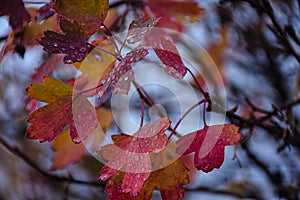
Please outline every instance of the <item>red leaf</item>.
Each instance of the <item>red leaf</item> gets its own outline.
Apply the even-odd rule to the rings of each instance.
[[[99,91],[99,97],[100,99],[103,95],[108,89],[111,84],[112,84],[112,91],[116,93],[122,93],[127,94],[129,89],[130,89],[130,84],[134,79],[133,72],[131,67],[131,63],[132,64],[141,60],[148,54],[148,50],[147,50],[143,48],[136,48],[130,52],[123,58],[121,60],[112,70],[101,82],[102,85]]]
[[[64,34],[57,33],[49,30],[44,32],[44,37],[39,40],[39,43],[44,47],[43,49],[51,54],[59,54],[64,53],[68,55],[64,57],[64,62],[68,64],[72,64],[74,62],[79,62],[83,60],[86,56],[88,50],[88,46],[84,38],[84,34],[83,30],[80,26],[76,21],[71,22],[61,17],[60,22],[60,27]]]
[[[27,88],[27,95],[36,100],[49,103],[48,104],[36,110],[29,115],[27,121],[31,123],[27,130],[27,134],[26,137],[30,139],[38,139],[40,142],[51,141],[64,129],[66,125],[69,125],[71,137],[74,143],[79,143],[82,139],[86,138],[91,130],[97,127],[98,124],[96,115],[93,107],[83,95],[79,94],[73,94],[73,89],[62,82],[52,78],[45,77],[43,84],[34,84]]]
[[[177,141],[178,147],[176,151],[180,154],[189,154],[195,151],[194,160],[194,164],[197,169],[206,172],[210,172],[215,168],[219,168],[222,164],[224,160],[224,154],[225,146],[231,145],[235,144],[241,140],[242,136],[238,132],[238,127],[234,125],[228,124],[223,125],[205,126],[203,129],[190,133],[182,137]]]
[[[148,0],[146,3],[149,9],[146,9],[146,12],[151,12],[147,14],[150,16],[154,16],[162,19],[158,22],[157,26],[160,27],[168,28],[179,31],[183,31],[183,28],[186,23],[189,23],[197,21],[203,14],[204,10],[203,8],[199,6],[197,2],[189,1],[167,0]]]
[[[8,15],[9,17],[9,23],[11,26],[13,30],[18,31],[22,30],[24,25],[24,22],[29,22],[31,18],[29,14],[26,10],[24,6],[24,4],[22,0],[1,0],[0,3],[0,16],[4,15]]]
[[[146,42],[147,45],[151,45],[153,48],[156,54],[163,63],[165,66],[165,72],[170,75],[174,77],[174,78],[181,79],[184,77],[187,72],[187,68],[183,63],[183,62],[175,45],[172,40],[167,38],[161,34],[155,35],[153,31],[154,36],[148,38]]]
[[[167,117],[165,117],[141,128],[132,136],[124,134],[120,135],[116,135],[112,136],[114,144],[107,145],[103,147],[100,151],[100,156],[109,161],[102,169],[100,173],[99,180],[106,180],[115,175],[119,171],[123,168],[125,171],[125,173],[121,188],[122,188],[122,192],[129,192],[132,196],[136,196],[140,192],[143,187],[144,182],[149,176],[152,169],[151,164],[150,156],[149,152],[159,152],[166,146],[167,142],[167,137],[165,134],[165,132],[170,125],[170,122]]]

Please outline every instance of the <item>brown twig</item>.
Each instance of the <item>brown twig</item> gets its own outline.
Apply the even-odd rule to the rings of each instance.
[[[88,181],[75,179],[71,177],[63,177],[52,174],[49,173],[42,169],[30,158],[19,149],[20,148],[10,146],[1,136],[0,139],[0,144],[4,147],[10,152],[14,155],[21,159],[29,166],[43,175],[48,178],[56,182],[62,182],[72,184],[77,184],[90,186],[104,188],[105,184],[103,183],[98,182],[94,181]]]

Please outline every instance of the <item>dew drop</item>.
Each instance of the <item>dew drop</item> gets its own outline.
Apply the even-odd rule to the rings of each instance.
[[[53,44],[54,47],[58,47],[58,44],[56,43]]]
[[[65,63],[70,64],[74,63],[73,62],[71,59],[67,59],[66,58]]]
[[[102,62],[102,57],[99,55],[94,55],[94,56],[98,62]]]
[[[85,51],[86,53],[86,48],[85,47],[81,47],[79,51],[84,53]]]
[[[139,155],[135,155],[134,158],[135,161],[138,161],[139,159]]]
[[[102,180],[106,180],[108,177],[105,173],[104,175],[100,175],[99,179],[100,178]]]
[[[82,140],[78,137],[76,137],[72,139],[75,143],[80,143],[81,141]]]
[[[75,46],[74,45],[70,45],[69,47],[71,50],[75,50]]]

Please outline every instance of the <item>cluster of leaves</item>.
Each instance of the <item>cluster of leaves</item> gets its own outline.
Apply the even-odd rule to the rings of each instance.
[[[38,42],[49,55],[48,59],[38,68],[32,78],[33,84],[27,88],[27,96],[32,99],[27,106],[31,112],[28,117],[29,126],[25,137],[43,142],[54,140],[53,150],[58,152],[52,162],[52,170],[60,169],[80,159],[84,152],[83,142],[94,141],[98,137],[96,146],[104,140],[99,135],[99,129],[108,128],[112,122],[110,110],[105,110],[99,105],[93,105],[87,97],[96,96],[101,99],[110,92],[127,94],[134,79],[133,64],[144,59],[151,49],[163,63],[165,72],[176,79],[183,79],[189,70],[184,64],[170,35],[155,31],[152,27],[165,27],[183,31],[184,23],[196,21],[203,13],[203,9],[195,2],[186,2],[171,0],[158,1],[150,0],[143,2],[143,8],[147,9],[146,16],[134,20],[129,26],[128,34],[123,44],[140,44],[122,57],[122,49],[117,46],[105,21],[108,11],[108,0],[58,0],[45,5],[37,11],[33,17],[26,10],[21,0],[13,0],[12,4],[5,1],[0,2],[0,15],[8,15],[10,24],[13,30],[1,58],[9,51],[20,45]],[[113,143],[102,147],[98,152],[99,156],[108,162],[100,172],[99,180],[104,181],[109,180],[105,189],[109,199],[150,199],[153,191],[157,187],[160,191],[163,199],[182,199],[184,195],[184,190],[183,186],[189,183],[188,167],[182,158],[194,152],[194,165],[198,170],[209,172],[221,166],[224,160],[224,147],[238,143],[241,139],[237,126],[228,124],[208,126],[203,117],[204,127],[200,130],[186,134],[173,144],[166,132],[170,128],[174,135],[176,130],[171,128],[171,121],[165,117],[140,127],[134,135],[118,134],[112,136]],[[75,79],[64,82],[50,77],[61,60],[65,65],[74,64],[81,71],[81,75]],[[206,108],[206,102],[210,101],[209,96],[201,90],[203,94],[204,113]],[[94,41],[89,42],[92,35],[102,31],[102,36]],[[27,23],[34,20],[45,20],[41,27],[37,28],[39,23]],[[34,31],[35,38],[25,38]],[[95,55],[100,56],[101,60],[95,60]],[[142,101],[147,100],[146,96],[141,96]],[[38,108],[40,102],[47,103]],[[48,24],[49,20],[54,20],[58,25],[52,22]],[[18,15],[14,15],[17,6]],[[92,54],[94,58],[87,58]]]

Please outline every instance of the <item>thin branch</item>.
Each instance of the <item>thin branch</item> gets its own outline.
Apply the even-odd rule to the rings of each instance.
[[[273,9],[270,4],[269,1],[265,0],[261,0],[261,4],[256,0],[242,0],[249,3],[252,7],[256,8],[260,11],[261,11],[267,14],[271,20],[275,28],[279,35],[278,34],[278,39],[280,39],[284,44],[284,45],[289,52],[295,57],[299,64],[300,62],[300,57],[292,45],[288,38],[286,33],[281,27],[276,19]]]
[[[93,47],[106,53],[110,55],[111,55],[117,59],[117,57],[114,53],[102,48],[98,46],[96,46],[92,44],[87,42],[87,45],[89,45]]]
[[[135,87],[136,88],[139,95],[141,99],[144,99],[144,101],[147,105],[151,107],[154,106],[155,106],[155,102],[153,102],[153,100],[149,94],[144,90],[143,89],[136,81],[134,81],[132,82]],[[158,111],[158,115],[161,117],[165,117],[165,116],[159,109]],[[174,134],[177,136],[181,136],[180,134],[175,131],[174,130]],[[168,130],[171,130],[169,131],[173,132],[173,128],[171,127],[169,127]],[[144,94],[145,91],[147,95]],[[147,97],[149,96],[150,98]]]
[[[194,80],[197,85],[198,88],[203,95],[203,96],[207,98],[208,94],[208,93],[204,91],[204,90],[199,83],[197,79],[190,69],[188,68],[186,68],[187,70],[190,74]]]
[[[1,136],[0,139],[0,144],[4,147],[10,152],[22,160],[29,166],[43,175],[48,178],[56,182],[62,182],[72,184],[77,184],[90,186],[104,188],[105,186],[105,184],[100,182],[92,181],[88,181],[75,179],[71,177],[63,177],[52,174],[49,173],[42,169],[30,158],[25,154],[18,148],[16,147],[11,147]]]
[[[38,1],[40,2],[36,1],[30,1],[24,0],[23,2],[26,4],[46,4],[50,2],[48,1]]]
[[[143,4],[145,2],[142,0],[129,0],[131,1],[127,0],[121,0],[119,1],[114,2],[110,4],[109,3],[109,8],[113,8],[118,7],[122,5],[130,5],[134,7],[134,6]]]
[[[103,23],[100,25],[102,25],[107,33],[111,38],[117,51],[117,55],[118,53],[117,57],[118,59],[121,55],[121,53],[119,48],[116,42],[115,38],[114,38],[112,33],[107,26]]]
[[[250,196],[242,193],[236,192],[229,190],[219,190],[208,187],[201,186],[203,187],[192,188],[194,189],[185,188],[186,191],[193,192],[202,192],[214,194],[221,195],[232,196],[238,198],[251,198],[259,200],[260,200],[264,199],[254,194]]]

